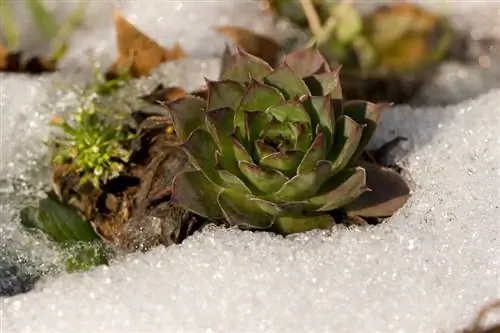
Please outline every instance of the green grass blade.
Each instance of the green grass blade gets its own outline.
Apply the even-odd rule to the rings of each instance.
[[[5,46],[10,50],[15,50],[19,45],[19,38],[16,25],[10,5],[7,0],[0,0],[0,27],[3,31],[4,36],[6,44]]]
[[[41,32],[44,37],[48,40],[53,39],[57,35],[58,29],[58,25],[54,15],[49,12],[41,0],[26,0],[27,6],[31,13],[33,18]]]

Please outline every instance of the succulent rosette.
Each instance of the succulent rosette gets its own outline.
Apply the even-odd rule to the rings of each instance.
[[[331,212],[346,207],[362,197],[364,203],[375,204],[372,198],[363,196],[370,189],[366,183],[367,171],[357,163],[375,130],[386,104],[374,104],[364,101],[343,101],[338,68],[332,70],[316,48],[305,48],[286,55],[279,66],[272,68],[268,63],[241,50],[225,60],[220,80],[207,82],[208,96],[206,100],[188,95],[167,105],[173,116],[175,130],[194,168],[177,175],[172,183],[172,202],[207,219],[224,219],[231,225],[252,229],[265,229],[284,234],[329,228],[335,222]],[[355,210],[362,211],[366,208],[362,202]],[[379,210],[375,215],[385,215]]]

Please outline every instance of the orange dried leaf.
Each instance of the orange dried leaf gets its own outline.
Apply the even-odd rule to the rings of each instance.
[[[108,71],[108,76],[112,76],[124,70],[130,70],[130,74],[134,77],[148,76],[152,70],[164,61],[180,59],[186,55],[180,46],[177,43],[172,50],[167,50],[150,38],[129,22],[116,10],[113,15],[116,32],[116,40],[118,52],[118,58]]]
[[[281,46],[272,38],[255,33],[245,28],[234,26],[221,26],[215,29],[216,31],[224,35],[232,40],[237,45],[247,52],[262,59],[271,64],[275,63]]]

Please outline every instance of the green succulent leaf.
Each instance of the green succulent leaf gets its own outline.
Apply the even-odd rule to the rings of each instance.
[[[217,170],[219,176],[222,181],[222,187],[234,190],[238,192],[251,194],[251,191],[245,183],[244,181],[243,181],[235,175],[225,170]]]
[[[216,219],[223,218],[224,216],[217,203],[217,198],[222,189],[218,185],[211,181],[199,170],[195,170],[177,174],[172,183],[172,194],[171,203],[177,205],[193,212],[203,217],[211,219]]]
[[[323,57],[315,47],[306,48],[297,50],[286,55],[283,61],[282,66],[287,66],[300,78],[305,78],[317,74],[331,71],[330,67],[326,61]]]
[[[254,111],[261,112],[272,106],[281,102],[285,101],[284,96],[277,89],[267,85],[265,85],[254,80],[249,86],[240,106],[243,110],[252,112]]]
[[[334,219],[329,215],[325,214],[323,215],[304,216],[300,216],[294,217],[295,216],[278,217],[272,227],[272,231],[282,234],[287,235],[289,234],[305,232],[317,229],[331,229],[335,223]]]
[[[267,128],[271,124],[273,120],[273,116],[268,113],[264,112],[245,112],[245,118],[246,126],[248,130],[248,141],[251,145],[256,140],[262,136],[264,132]]]
[[[281,66],[276,69],[264,78],[264,83],[276,88],[284,95],[286,99],[291,100],[298,98],[305,95],[306,96],[310,95],[310,91],[304,81],[297,76],[290,67],[286,66]]]
[[[327,151],[326,140],[325,142],[325,137],[322,133],[318,133],[316,137],[306,153],[301,163],[298,168],[298,174],[304,174],[311,171],[315,168],[318,161],[325,160]]]
[[[208,92],[208,110],[211,110],[225,108],[229,108],[233,110],[237,110],[245,94],[245,87],[241,84],[235,81],[226,80],[222,81],[211,81],[207,80]]]
[[[68,243],[78,241],[90,242],[99,239],[98,235],[93,230],[89,222],[82,218],[74,208],[70,206],[57,201],[54,195],[49,195],[49,197],[40,200],[38,208],[32,207],[27,207],[20,211],[21,223],[27,228],[41,230],[57,243]]]
[[[338,123],[337,128],[338,130],[336,134],[335,143],[328,155],[328,160],[334,161],[332,167],[332,171],[334,174],[340,171],[348,165],[358,148],[365,126],[357,123],[348,116],[343,116],[336,122]]]
[[[66,272],[70,273],[87,271],[94,267],[108,264],[108,260],[105,252],[102,243],[90,242],[78,242],[64,249],[64,254],[66,258],[65,262]]]
[[[277,104],[271,106],[266,109],[266,112],[271,115],[277,120],[281,122],[287,122],[311,124],[311,120],[307,112],[302,104],[296,101],[284,101]]]
[[[253,162],[252,158],[250,154],[243,145],[243,144],[239,142],[237,138],[233,136],[232,138],[232,142],[234,154],[235,157],[238,162],[242,161]]]
[[[272,200],[279,202],[300,201],[308,198],[314,195],[321,187],[332,175],[332,163],[329,161],[318,161],[316,167],[312,171],[302,174],[298,174],[285,183],[282,188],[271,196]]]
[[[170,110],[174,121],[174,125],[177,134],[181,140],[185,141],[193,131],[199,128],[206,129],[205,116],[205,101],[196,97],[187,95],[189,96],[178,99],[167,104],[168,109]]]
[[[276,170],[271,169],[269,170],[264,170],[255,164],[245,161],[240,161],[239,164],[240,169],[245,176],[252,184],[256,188],[261,192],[265,194],[272,193],[278,191],[289,179],[282,173]]]
[[[325,96],[329,95],[333,99],[342,99],[342,91],[341,86],[339,80],[339,72],[342,66],[338,66],[334,71],[318,74],[305,78],[304,81],[307,85],[313,96]]]
[[[246,52],[240,48],[237,48],[236,54],[231,56],[226,60],[221,73],[221,80],[230,80],[242,83],[248,83],[252,80],[260,81],[272,71],[272,67],[266,62],[261,59]]]
[[[359,124],[365,125],[362,136],[357,149],[353,155],[351,161],[354,163],[362,153],[372,137],[379,123],[381,115],[389,104],[385,103],[375,104],[369,102],[356,100],[354,101],[345,102],[343,110],[344,114],[348,116]]]
[[[233,140],[229,134],[233,132],[234,128],[234,123],[235,111],[227,107],[223,107],[223,108],[211,110],[206,114],[208,122],[208,127],[211,134],[215,141],[219,153],[217,161],[223,169],[235,174],[239,175],[239,169],[237,165],[237,160],[234,153]]]
[[[307,201],[316,206],[321,206],[317,211],[329,211],[340,208],[350,203],[360,195],[368,190],[366,186],[366,174],[364,168],[358,167],[344,170],[334,177],[333,177],[326,182],[318,192],[317,195]]]
[[[217,201],[220,208],[223,213],[225,218],[229,223],[231,225],[255,229],[268,229],[273,224],[275,217],[261,210],[259,206],[253,203],[250,196],[229,190],[223,190],[217,197]]]
[[[312,128],[316,129],[319,124],[322,133],[325,138],[325,146],[330,147],[333,142],[333,138],[335,134],[335,121],[334,114],[332,106],[332,101],[329,95],[325,96],[312,96],[304,102],[305,109],[309,113],[312,123]]]
[[[255,147],[254,152],[255,150],[255,161],[260,163],[261,160],[265,157],[272,154],[277,153],[277,151],[272,147],[267,144],[262,140],[256,140],[254,143]]]
[[[370,191],[365,192],[350,204],[346,206],[346,210],[349,214],[366,217],[385,217],[393,215],[399,209],[404,205],[410,196],[411,189],[407,183],[398,173],[393,170],[376,164],[363,162],[359,165],[366,170],[366,184]]]
[[[215,168],[216,163],[216,153],[214,144],[212,138],[209,133],[202,129],[197,129],[191,133],[191,134],[181,146],[189,157],[192,164],[197,168],[209,179],[216,184],[220,184],[220,180]]]
[[[294,175],[304,156],[304,152],[296,150],[287,150],[289,151],[278,152],[271,154],[267,155],[260,159],[260,165],[267,168],[276,169],[280,171],[284,174],[289,177]]]

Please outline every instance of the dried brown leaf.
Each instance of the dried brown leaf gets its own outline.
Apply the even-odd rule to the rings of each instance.
[[[275,40],[269,37],[258,34],[244,28],[235,26],[221,26],[216,28],[216,31],[231,39],[235,44],[247,52],[264,60],[270,64],[274,64],[276,60],[281,47]]]
[[[149,75],[153,69],[163,62],[171,60],[176,60],[185,57],[184,50],[177,44],[170,50],[164,48],[146,35],[136,27],[129,22],[121,15],[119,11],[114,11],[113,16],[116,32],[116,40],[118,52],[118,58],[108,71],[108,76],[118,75],[119,71],[130,70],[132,77],[139,77]]]

